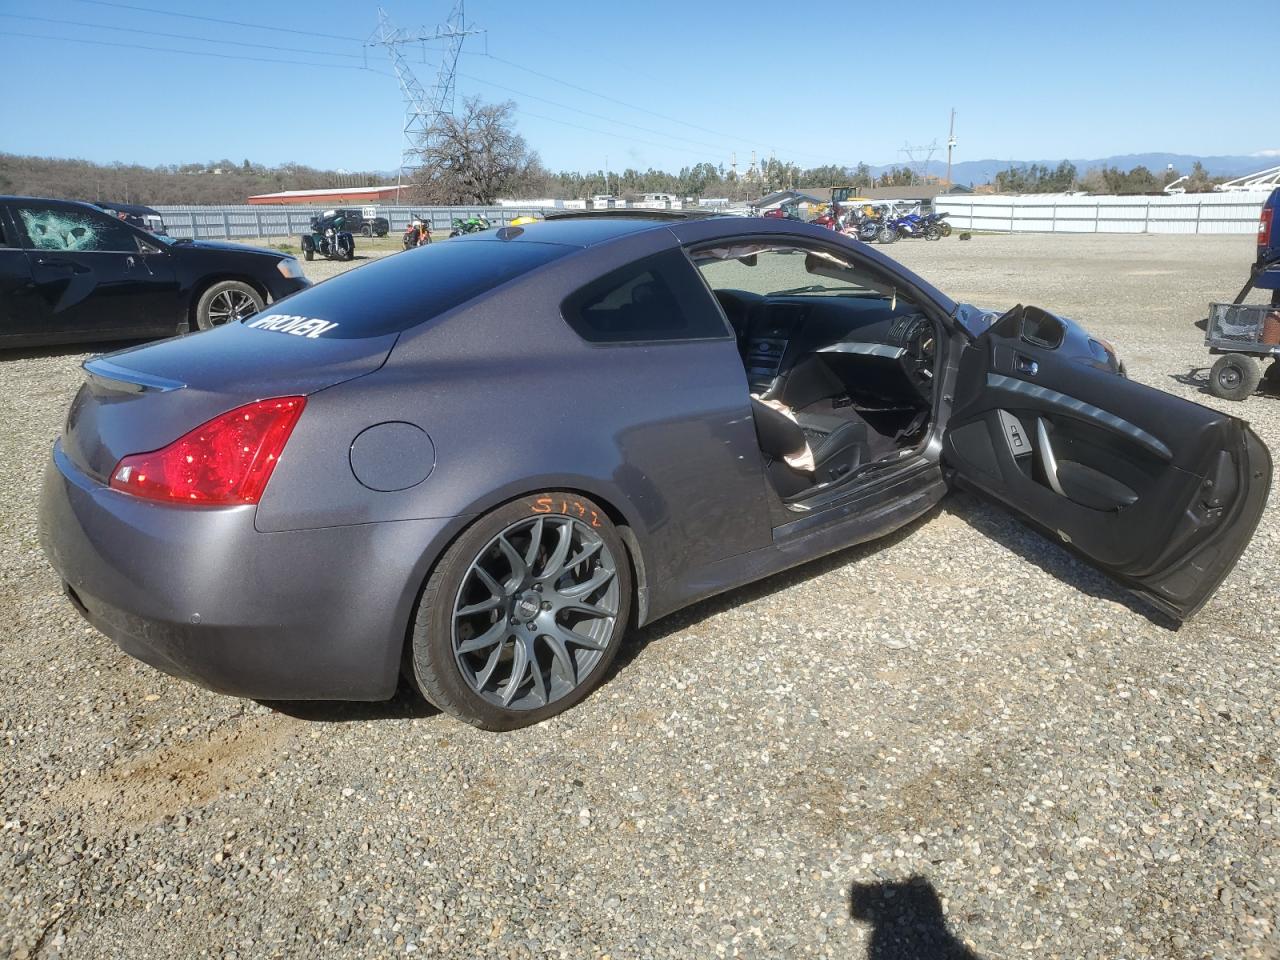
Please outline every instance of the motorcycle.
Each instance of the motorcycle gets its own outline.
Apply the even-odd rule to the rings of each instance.
[[[466,234],[474,233],[489,229],[490,225],[488,220],[480,216],[475,216],[464,219],[458,218],[452,219],[452,228],[449,236],[450,238]]]
[[[406,250],[432,243],[430,227],[425,220],[415,217],[405,231],[402,237],[402,246]]]
[[[896,219],[891,222],[901,238],[922,238],[926,240],[939,240],[942,236],[941,229],[931,216],[926,216],[916,213],[910,213]]]
[[[876,216],[863,216],[856,221],[855,233],[856,237],[864,242],[877,242],[883,244],[895,242],[899,236],[898,232],[887,210],[883,210]]]
[[[301,240],[301,248],[304,258],[308,261],[312,261],[317,253],[326,258],[347,261],[354,259],[355,249],[353,233],[341,229],[344,223],[343,217],[318,217],[311,220],[311,233],[302,235]]]

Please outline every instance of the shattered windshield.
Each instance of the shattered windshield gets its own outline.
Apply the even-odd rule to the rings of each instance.
[[[59,208],[18,207],[17,212],[33,249],[64,251],[97,251],[138,252],[137,242],[129,229],[117,221],[78,210]]]

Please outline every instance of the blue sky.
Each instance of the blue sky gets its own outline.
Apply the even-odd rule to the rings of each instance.
[[[837,3],[548,2],[469,0],[467,18],[488,33],[466,41],[460,63],[459,93],[518,102],[518,128],[551,169],[654,167],[673,169],[705,160],[745,167],[753,150],[802,165],[903,162],[903,144],[945,143],[949,108],[957,109],[957,160],[1083,158],[1156,150],[1197,154],[1251,154],[1280,148],[1280,112],[1275,105],[1275,2],[1235,3],[1019,2],[874,4]],[[399,164],[403,103],[385,51],[360,45],[375,29],[377,4],[368,0],[308,0],[286,3],[237,0],[0,0],[0,32],[8,62],[0,109],[0,151],[151,164],[246,158],[271,164],[290,161],[358,169],[392,169]],[[444,20],[450,0],[381,0],[395,24],[407,27]],[[413,50],[418,78],[430,88],[436,51]],[[245,22],[238,26],[148,12],[141,8]]]

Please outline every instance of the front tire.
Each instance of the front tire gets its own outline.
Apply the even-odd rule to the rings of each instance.
[[[1255,392],[1261,380],[1262,375],[1258,362],[1248,356],[1236,353],[1222,355],[1214,364],[1209,375],[1209,389],[1214,395],[1224,399],[1238,401],[1245,400]]]
[[[373,237],[373,232],[372,228],[368,225],[361,226],[361,235],[367,238]]]
[[[898,233],[896,229],[884,224],[877,232],[876,237],[877,242],[883,244],[894,243],[898,238]]]
[[[265,299],[254,287],[242,281],[228,280],[213,284],[203,293],[197,302],[194,320],[195,330],[209,330],[228,323],[238,322],[261,311],[265,305]]]
[[[486,730],[503,731],[538,723],[579,703],[599,684],[619,650],[630,614],[632,583],[627,551],[614,525],[598,505],[579,494],[553,490],[520,498],[484,516],[461,535],[439,561],[423,589],[413,627],[408,657],[413,677],[424,697],[446,713]]]

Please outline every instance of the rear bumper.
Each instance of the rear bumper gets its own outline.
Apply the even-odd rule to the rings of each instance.
[[[130,655],[161,670],[217,692],[259,699],[385,699],[394,693],[409,618],[428,565],[449,533],[449,519],[362,524],[278,533],[260,533],[254,529],[254,507],[190,508],[153,504],[113,491],[81,473],[57,446],[45,473],[40,506],[40,533],[43,550],[83,616]]]
[[[1259,272],[1254,282],[1254,286],[1260,289],[1273,290],[1280,290],[1280,262],[1276,262],[1268,265]]]

